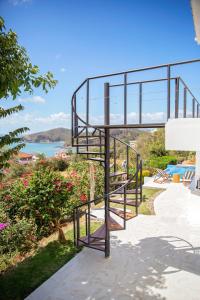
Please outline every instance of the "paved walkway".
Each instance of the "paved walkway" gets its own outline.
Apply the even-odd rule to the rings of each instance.
[[[104,300],[127,300],[125,299],[144,300],[149,299],[162,300],[166,299],[173,300],[200,300],[200,197],[190,194],[189,190],[181,184],[170,184],[165,191],[156,198],[155,203],[155,208],[156,216],[145,216],[141,215],[127,222],[127,230],[112,233],[112,241],[111,256],[108,260],[104,258],[102,253],[91,249],[85,249],[75,257],[29,296],[28,300]]]

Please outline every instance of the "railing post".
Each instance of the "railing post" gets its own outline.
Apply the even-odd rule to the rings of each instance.
[[[73,227],[74,241],[74,246],[77,246],[77,242],[76,237],[77,236],[76,233],[77,233],[76,230],[76,209],[74,209],[73,214]]]
[[[77,246],[79,246],[80,232],[80,222],[79,209],[77,209],[76,218],[77,216]]]
[[[186,118],[187,103],[187,89],[188,88],[184,87],[184,100],[183,111],[184,109],[183,113],[183,117]]]
[[[87,234],[88,238],[88,244],[90,244],[90,215],[91,211],[90,213],[91,205],[91,204],[89,201],[88,206],[88,222],[87,226],[88,236]]]
[[[127,124],[127,75],[125,72],[124,77],[124,124]]]
[[[87,80],[86,91],[86,123],[89,124],[89,80]],[[86,145],[87,152],[89,151],[88,142],[89,141],[88,136],[88,126],[86,129],[86,139],[87,147]],[[88,153],[87,155],[87,159],[89,157]]]
[[[129,176],[129,148],[127,145],[126,150],[126,156],[127,164],[126,162],[127,174],[127,180]]]
[[[170,102],[171,86],[171,81],[170,83],[171,78],[171,74],[170,65],[168,65],[167,68],[167,120],[170,119],[170,113],[171,109],[170,105],[171,103],[170,104],[171,100]]]
[[[101,152],[100,157],[102,157],[102,131],[100,131],[99,134],[100,150],[100,154]]]
[[[139,83],[139,124],[143,123],[142,122],[142,83]]]
[[[138,169],[139,165],[138,167],[139,160],[138,162],[139,158],[139,156],[137,153],[136,166],[136,188],[135,192],[136,200],[136,215],[138,215]]]
[[[74,130],[74,114],[73,107],[74,101],[74,97],[72,98],[71,111],[71,134],[72,132],[71,137],[71,141],[72,147],[74,144],[74,133],[75,135]]]
[[[105,225],[106,229],[105,244],[105,257],[109,257],[110,255],[110,242],[109,221],[109,196],[110,176],[110,130],[109,128],[105,128],[105,182],[104,186],[105,204]],[[109,126],[110,122],[110,110],[109,87],[109,83],[105,83],[104,86],[104,124]]]
[[[126,197],[127,191],[126,193],[127,188],[125,185],[124,190],[124,196],[123,194],[124,198],[124,229],[126,229],[126,207],[127,201]]]
[[[87,210],[85,210],[85,234],[87,237],[88,233],[88,217]]]
[[[142,202],[143,201],[142,196],[143,198],[142,187],[143,183],[142,182],[142,178],[143,180],[142,175],[142,160],[140,160],[140,201]]]
[[[114,171],[115,173],[117,169],[116,166],[116,139],[114,139]]]
[[[192,117],[195,118],[195,99],[193,97],[192,104]]]
[[[179,78],[176,78],[175,81],[175,118],[178,118],[179,110]]]

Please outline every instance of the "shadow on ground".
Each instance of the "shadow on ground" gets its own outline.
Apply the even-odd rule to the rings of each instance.
[[[140,299],[165,300],[160,291],[167,288],[165,280],[165,275],[169,276],[183,270],[200,276],[200,247],[194,248],[186,241],[177,237],[169,236],[160,236],[142,239],[135,245],[124,243],[112,237],[112,250],[110,259],[104,259],[103,254],[89,249],[85,249],[68,264],[66,265],[34,293],[28,299],[41,300],[49,299],[86,300],[112,299],[121,300],[132,299],[136,300]]]

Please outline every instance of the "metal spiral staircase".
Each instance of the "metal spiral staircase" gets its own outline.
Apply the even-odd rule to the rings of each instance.
[[[177,65],[200,62],[200,59],[196,60],[164,65],[150,67],[117,73],[109,74],[88,78],[77,88],[72,97],[72,146],[76,148],[76,152],[88,160],[98,162],[104,169],[104,193],[93,200],[89,197],[85,202],[78,206],[74,210],[74,240],[76,246],[84,246],[98,250],[103,251],[107,258],[110,254],[110,231],[121,230],[126,229],[126,222],[138,215],[138,208],[142,201],[142,161],[140,155],[128,144],[112,135],[112,129],[117,128],[162,128],[171,116],[172,112],[172,101],[174,101],[174,117],[179,118],[181,109],[184,118],[191,117],[191,112],[187,112],[188,102],[187,96],[192,96],[192,117],[199,117],[199,103],[183,80],[178,76],[171,77],[171,69]],[[166,112],[166,121],[157,123],[145,123],[143,119],[142,108],[143,110],[143,88],[146,84],[160,82],[166,82],[167,91],[165,108]],[[123,83],[112,84],[108,82],[104,83],[104,123],[100,125],[90,124],[90,82],[97,79],[108,78],[119,75],[123,77]],[[110,119],[110,89],[116,87],[123,87],[123,109],[124,115],[122,124],[111,124]],[[127,122],[127,87],[130,85],[138,85],[139,89],[138,110],[138,122],[129,124]],[[141,80],[132,82],[128,81],[128,75],[137,72],[156,70],[154,69],[167,69],[166,77],[148,80]],[[100,220],[99,226],[94,232],[91,225],[97,217],[93,212],[96,206],[100,203],[104,205],[104,213]],[[118,152],[118,145],[124,148],[124,152],[126,157],[126,165],[122,170],[117,162]],[[84,89],[85,115],[80,114],[78,106],[77,95]],[[183,110],[180,106],[180,98],[181,84],[183,89]],[[130,158],[135,167],[134,172],[130,171]],[[171,96],[172,90],[172,86],[174,86],[174,97]]]

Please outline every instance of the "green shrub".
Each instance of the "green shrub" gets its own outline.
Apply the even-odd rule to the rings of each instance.
[[[62,235],[62,230],[60,227],[60,221],[66,216],[71,215],[73,211],[74,203],[70,203],[69,201],[73,191],[73,185],[65,180],[59,173],[55,172],[50,169],[46,168],[42,168],[36,172],[35,171],[26,188],[27,198],[27,204],[30,215],[35,221],[38,227],[40,235],[44,235],[53,229],[59,230]],[[76,205],[80,203],[79,201]]]
[[[69,165],[69,164],[66,160],[60,159],[54,159],[50,162],[52,163],[52,167],[54,171],[63,171],[67,169]]]
[[[164,169],[162,170],[166,169],[167,165],[170,164],[175,164],[173,165],[177,164],[177,158],[174,156],[162,156],[160,157],[155,157],[150,159],[148,164],[149,164],[150,167],[162,169]]]
[[[15,221],[11,223],[7,223],[7,227],[1,230],[0,231],[0,252],[1,254],[10,253],[16,251],[21,252],[19,253],[24,252],[28,250],[32,247],[36,240],[36,227],[33,222],[34,221],[24,219],[18,219]]]
[[[9,171],[7,175],[6,176],[5,180],[10,179],[16,179],[20,177],[24,174],[28,172],[30,172],[30,170],[31,166],[29,165],[21,165],[23,164],[13,162],[10,166],[8,171]]]
[[[53,230],[58,230],[62,233],[60,221],[64,218],[71,216],[73,211],[74,206],[80,204],[80,199],[76,199],[76,201],[70,201],[70,198],[73,192],[73,185],[59,174],[51,169],[45,167],[41,168],[33,173],[30,179],[24,178],[17,181],[9,188],[1,193],[1,198],[5,211],[11,220],[16,218],[21,219],[24,217],[29,220],[29,219],[34,220],[37,227],[37,238],[49,235]]]
[[[147,177],[151,176],[151,174],[149,170],[142,170],[142,175],[143,177]]]
[[[7,217],[4,207],[3,203],[1,201],[0,204],[0,222],[2,223],[6,223],[8,218]]]

